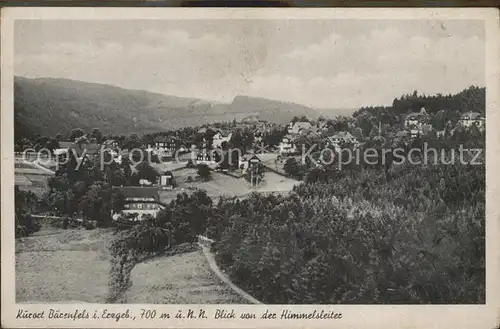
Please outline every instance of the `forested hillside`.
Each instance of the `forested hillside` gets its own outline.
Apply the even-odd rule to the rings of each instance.
[[[436,114],[440,111],[445,111],[451,120],[458,120],[460,113],[471,111],[485,114],[486,89],[484,87],[472,86],[454,95],[450,94],[446,95],[440,94],[432,95],[428,96],[419,94],[415,91],[411,94],[404,95],[399,98],[395,98],[391,106],[362,107],[352,115],[355,117],[366,114],[382,116],[382,118],[386,117],[387,121],[392,117],[419,111],[423,106],[428,114]]]
[[[471,111],[486,114],[486,91],[484,87],[472,86],[454,95],[449,94],[445,95],[440,94],[427,96],[428,95],[420,95],[416,90],[411,94],[404,95],[399,98],[395,98],[391,106],[385,106],[363,107],[353,114],[364,134],[367,135],[378,129],[379,122],[388,126],[386,130],[397,131],[403,122],[406,115],[412,112],[419,112],[423,107],[430,120],[430,122],[436,130],[442,130],[448,122],[453,126],[457,123],[462,113]]]
[[[134,90],[130,90],[107,85],[62,79],[48,78],[30,79],[16,76],[14,86],[15,132],[17,140],[25,137],[32,139],[36,136],[54,136],[59,133],[66,135],[73,129],[78,128],[89,131],[96,127],[105,134],[123,134],[156,132],[185,127],[225,121],[240,120],[252,114],[263,120],[285,124],[295,116],[307,116],[315,119],[318,115],[315,110],[302,105],[246,96],[237,96],[230,105],[192,98],[185,98]]]

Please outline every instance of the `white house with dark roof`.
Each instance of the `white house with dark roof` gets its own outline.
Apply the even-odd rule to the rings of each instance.
[[[174,136],[156,136],[153,142],[153,146],[149,144],[147,150],[151,151],[155,154],[170,154],[175,152],[179,143],[177,138]]]
[[[484,115],[478,112],[467,112],[462,114],[459,120],[459,123],[463,126],[468,128],[474,125],[478,127],[479,128],[483,128],[485,123],[485,119]]]
[[[327,137],[327,143],[331,146],[335,148],[333,149],[340,150],[342,146],[342,145],[347,144],[346,143],[354,145],[354,147],[358,147],[359,146],[359,142],[350,132],[344,131],[340,131],[334,135]]]
[[[128,217],[128,220],[138,221],[142,220],[142,216],[148,214],[155,217],[163,207],[160,203],[158,189],[155,187],[146,187],[125,186],[121,187],[112,187],[117,190],[124,196],[125,202],[124,209],[118,213],[112,213],[113,220],[118,220],[124,217]]]
[[[200,149],[202,150],[196,152],[196,160],[195,164],[197,165],[200,164],[204,164],[212,168],[213,167],[217,165],[217,154],[215,150]]]
[[[162,189],[173,189],[174,185],[174,176],[172,172],[170,171],[166,171],[158,175],[157,180],[157,186]]]
[[[238,166],[242,173],[242,174],[245,173],[250,166],[251,165],[255,163],[260,163],[263,161],[255,154],[246,154],[239,158],[239,162]]]
[[[280,155],[281,154],[292,154],[297,152],[298,150],[296,144],[296,138],[292,135],[288,134],[283,137],[278,147]]]
[[[414,112],[407,115],[404,120],[404,124],[405,128],[412,129],[410,128],[415,128],[419,129],[425,122],[425,116],[422,114],[418,112]]]
[[[290,134],[294,135],[302,133],[308,131],[312,126],[310,122],[297,122],[293,123],[290,123],[287,130],[288,134]]]

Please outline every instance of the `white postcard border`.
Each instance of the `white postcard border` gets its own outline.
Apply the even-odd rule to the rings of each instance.
[[[500,160],[500,135],[498,131],[500,124],[499,98],[500,54],[499,11],[494,9],[447,8],[367,9],[348,9],[344,8],[328,9],[311,8],[303,9],[254,9],[148,8],[26,8],[2,8],[1,33],[1,116],[2,128],[1,163],[2,177],[1,182],[2,204],[1,208],[2,228],[2,284],[1,288],[2,300],[1,310],[3,327],[39,327],[134,328],[138,327],[159,328],[243,328],[318,327],[329,328],[337,326],[353,328],[457,328],[492,328],[500,326],[500,220],[500,174],[496,169]],[[486,305],[267,305],[149,305],[115,304],[111,305],[95,304],[15,304],[15,293],[14,214],[13,189],[14,184],[13,147],[13,24],[16,19],[231,19],[475,19],[485,20],[486,42],[486,97],[488,125],[486,140],[486,183],[486,243],[487,247],[486,286]],[[120,321],[109,320],[15,320],[16,314],[21,307],[33,311],[52,308],[70,312],[76,309],[99,310],[107,309],[111,312],[123,312],[127,309],[138,317],[141,308],[173,313],[180,309],[204,310],[211,315],[217,309],[232,309],[262,314],[267,310],[279,314],[285,309],[301,312],[316,310],[333,310],[344,314],[341,320],[278,320],[217,320],[211,319],[186,321],[181,319]]]

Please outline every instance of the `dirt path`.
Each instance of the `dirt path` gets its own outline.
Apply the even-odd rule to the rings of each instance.
[[[21,303],[30,303],[41,302],[54,303],[69,302],[104,303],[108,293],[108,276],[110,265],[106,244],[112,236],[112,230],[67,230],[53,229],[40,231],[37,235],[16,240],[16,302]],[[204,304],[209,303],[246,303],[241,298],[213,274],[201,250],[167,257],[158,257],[137,265],[132,272],[133,285],[126,295],[128,303]]]

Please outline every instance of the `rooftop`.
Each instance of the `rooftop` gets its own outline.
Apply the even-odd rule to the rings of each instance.
[[[159,196],[158,189],[155,187],[146,187],[128,186],[124,186],[122,187],[113,187],[113,189],[119,190],[123,195],[126,198],[150,198],[156,200],[154,201],[159,201]]]
[[[408,120],[408,119],[417,118],[421,116],[422,116],[424,115],[418,112],[413,112],[411,113],[407,115],[406,115],[405,119]]]
[[[461,119],[463,119],[467,118],[472,120],[477,119],[484,119],[484,117],[481,113],[477,112],[466,112],[461,115]]]

